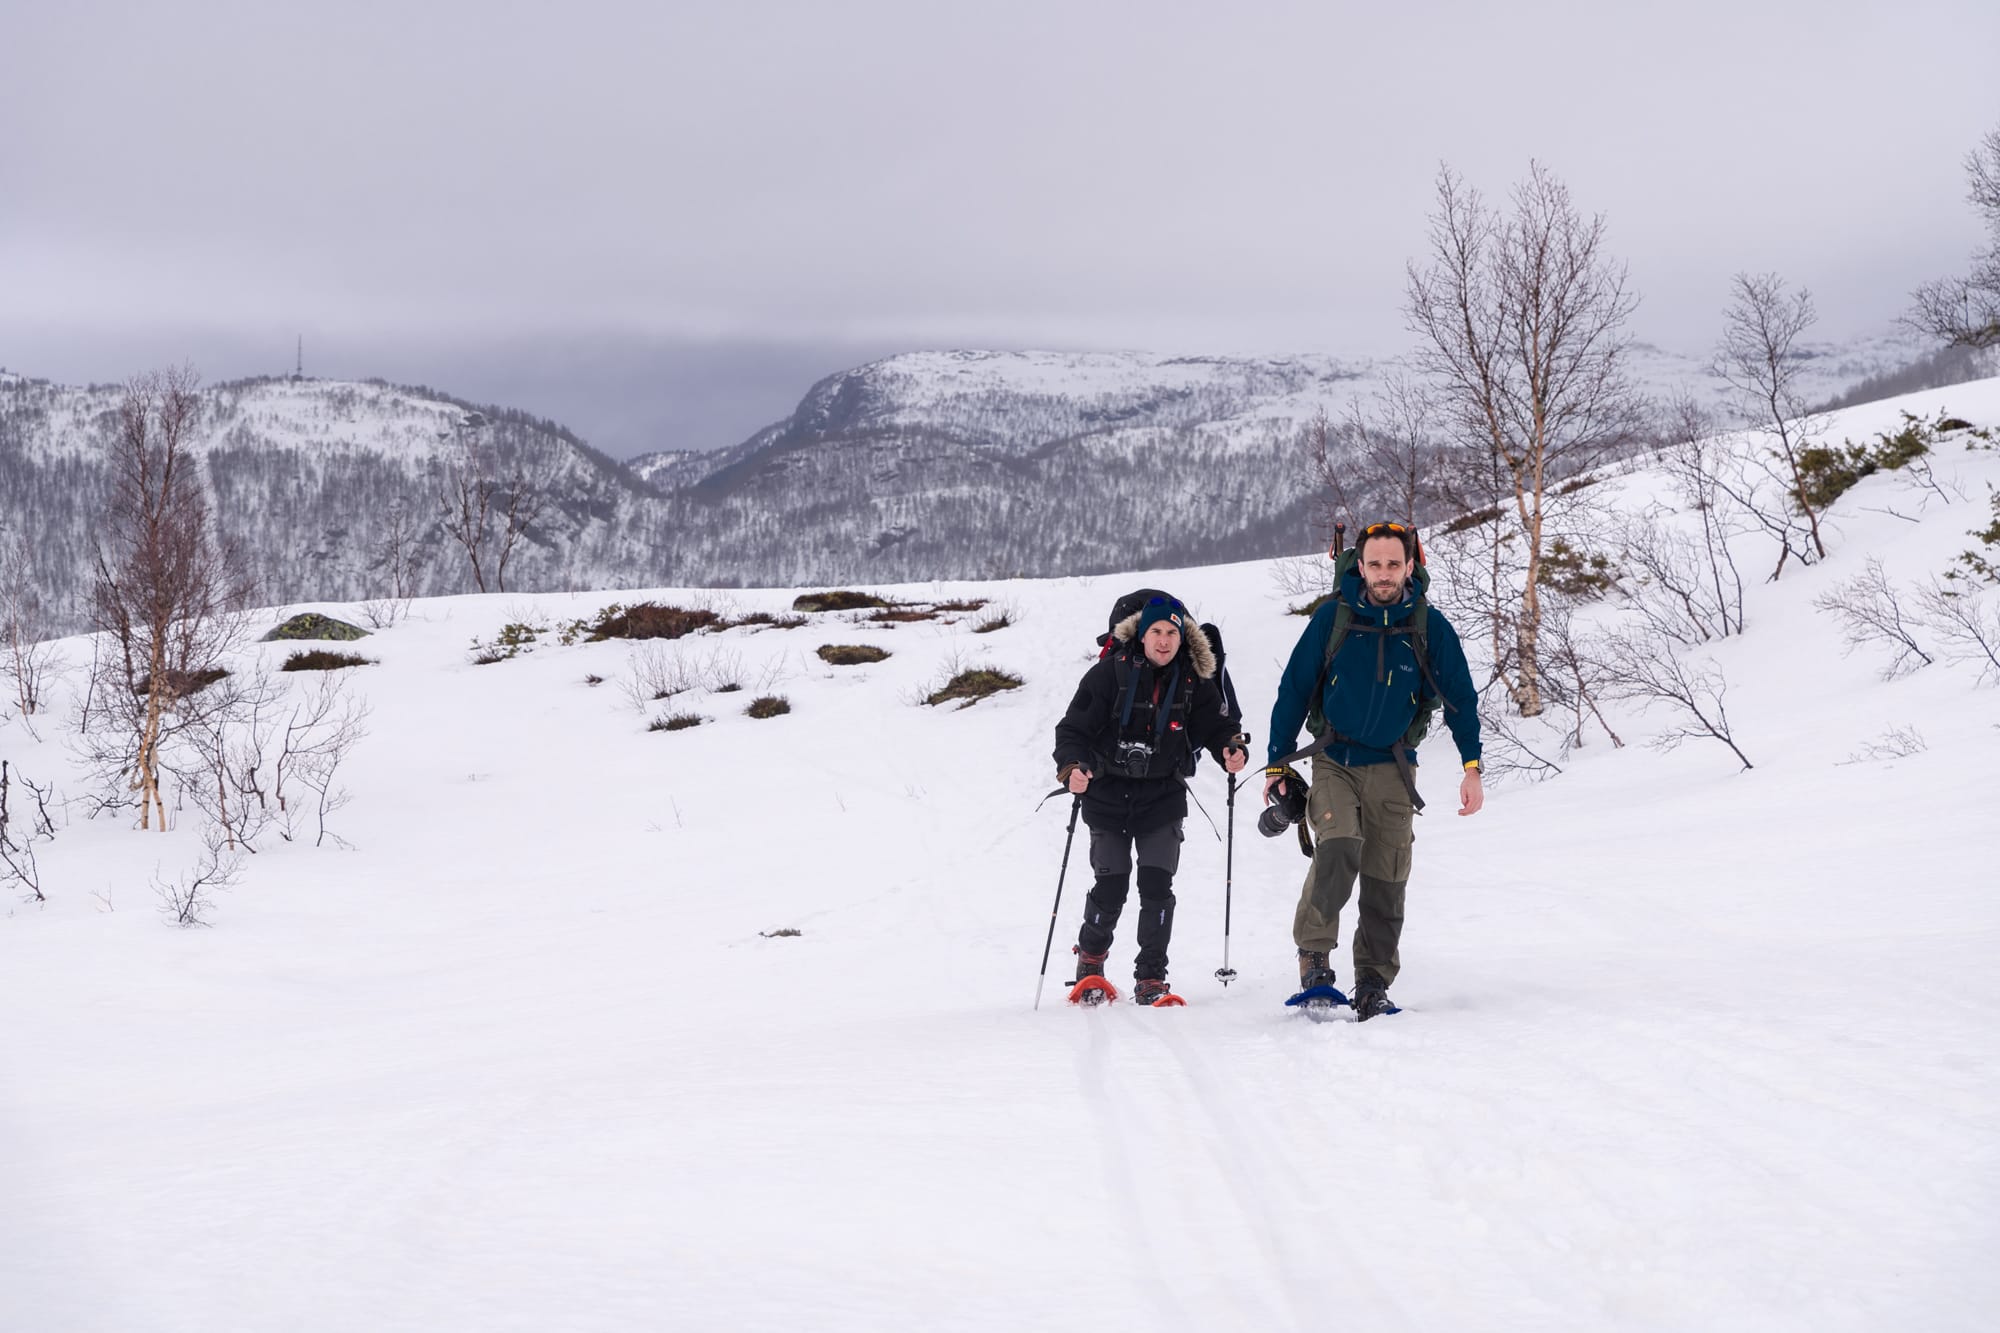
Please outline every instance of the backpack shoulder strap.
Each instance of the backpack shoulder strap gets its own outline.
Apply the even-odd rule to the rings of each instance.
[[[1354,616],[1353,608],[1343,596],[1337,603],[1332,626],[1323,656],[1319,679],[1320,689],[1324,688],[1334,659],[1352,624]]]
[[[1112,658],[1115,677],[1119,683],[1118,701],[1114,709],[1120,734],[1129,724],[1136,693],[1138,673],[1128,654],[1120,652]]]

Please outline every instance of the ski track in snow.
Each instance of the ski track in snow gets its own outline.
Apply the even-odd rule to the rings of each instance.
[[[1062,1002],[1088,871],[1078,829],[1039,1012],[1029,1010],[1069,811],[1049,790],[1049,738],[1112,597],[1139,584],[1167,586],[1222,625],[1255,734],[1298,626],[1265,565],[897,590],[906,597],[998,596],[1018,623],[983,637],[953,625],[862,626],[841,618],[678,645],[780,672],[793,714],[751,722],[741,693],[677,697],[712,724],[655,736],[614,691],[581,680],[628,669],[622,645],[540,646],[512,662],[470,667],[465,643],[533,610],[556,622],[633,594],[441,599],[371,640],[352,684],[375,708],[334,824],[353,852],[267,841],[203,932],[162,929],[147,884],[199,854],[191,821],[167,837],[76,818],[41,853],[50,904],[0,917],[0,1319],[4,1333],[631,1328],[1253,1329],[1986,1330],[2000,1301],[2000,1094],[1990,793],[2000,692],[1943,663],[1889,684],[1809,602],[1877,553],[1905,587],[1971,543],[2000,454],[1939,457],[1966,500],[1919,502],[1891,476],[1867,479],[1829,515],[1833,558],[1748,591],[1751,634],[1710,646],[1756,769],[1743,774],[1718,746],[1647,750],[1655,720],[1618,712],[1625,750],[1595,740],[1546,785],[1496,784],[1479,819],[1453,816],[1449,744],[1427,745],[1431,810],[1420,822],[1396,1016],[1315,1025],[1280,1004],[1296,983],[1289,925],[1304,861],[1238,813],[1231,955],[1240,979],[1220,987],[1224,846],[1191,810],[1172,951],[1179,1010],[1131,1004],[1129,919],[1107,967],[1128,998],[1092,1012]],[[2000,423],[2000,380],[1853,410],[1832,433],[1855,438],[1943,408]],[[1029,685],[961,711],[915,705],[954,658],[1017,670]],[[59,727],[37,743],[6,723],[0,737],[18,772],[70,781]],[[1842,760],[1898,726],[1920,727],[1929,749],[1889,763]],[[895,655],[867,668],[827,669],[811,653],[820,642],[875,642]],[[1194,788],[1220,819],[1221,780],[1205,762]],[[741,609],[784,610],[790,593],[742,592]],[[1604,488],[1640,500],[1657,481],[1640,471]]]

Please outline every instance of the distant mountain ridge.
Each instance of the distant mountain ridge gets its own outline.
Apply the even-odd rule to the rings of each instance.
[[[1263,358],[970,350],[909,353],[860,366],[814,383],[791,415],[728,449],[659,452],[618,464],[553,422],[415,387],[292,378],[245,380],[207,387],[198,441],[221,532],[243,544],[269,601],[351,601],[388,593],[385,543],[397,522],[415,527],[422,592],[464,592],[474,585],[463,557],[435,521],[450,462],[475,441],[502,476],[521,470],[538,479],[549,501],[507,573],[511,591],[655,585],[767,586],[1081,573],[1254,558],[1308,550],[1317,540],[1298,451],[1302,431],[1322,411],[1334,420],[1383,383],[1389,364],[1316,355]],[[110,486],[102,444],[117,415],[118,386],[71,388],[0,372],[0,528],[28,535],[46,591],[74,612],[90,563],[90,535]],[[1802,360],[1815,399],[1908,365],[1913,344],[1894,337],[1809,349]],[[1635,375],[1662,393],[1681,383],[1718,402],[1722,392],[1698,360],[1639,344],[1632,350]]]

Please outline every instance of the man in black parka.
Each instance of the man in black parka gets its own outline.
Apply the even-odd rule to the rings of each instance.
[[[1240,771],[1248,757],[1235,722],[1227,715],[1216,677],[1216,657],[1206,636],[1177,599],[1158,595],[1112,629],[1113,647],[1084,676],[1054,735],[1058,779],[1081,797],[1083,821],[1090,830],[1090,862],[1095,875],[1077,945],[1077,978],[1100,977],[1127,894],[1135,858],[1140,902],[1135,1000],[1152,1005],[1171,997],[1166,977],[1175,898],[1172,889],[1187,811],[1185,782],[1198,748],[1207,749],[1230,774]]]

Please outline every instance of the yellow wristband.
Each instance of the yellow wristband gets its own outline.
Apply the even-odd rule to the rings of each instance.
[[[1480,760],[1474,759],[1475,760],[1466,761],[1463,766],[1465,771],[1479,772],[1483,772],[1483,766]]]

